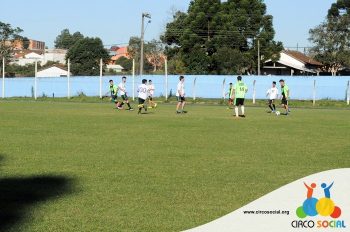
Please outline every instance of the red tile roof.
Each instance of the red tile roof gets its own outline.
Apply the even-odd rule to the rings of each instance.
[[[288,50],[284,50],[286,51],[282,51],[286,54],[293,57],[294,58],[306,64],[309,64],[319,66],[323,66],[323,64],[315,60],[310,57],[307,56],[300,52],[296,51]]]

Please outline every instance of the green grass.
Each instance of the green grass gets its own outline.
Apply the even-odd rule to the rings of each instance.
[[[208,106],[196,105],[188,106],[189,115],[175,115],[174,105],[160,105],[158,109],[146,115],[139,115],[135,112],[113,110],[110,104],[55,102],[1,101],[0,106],[0,192],[0,215],[9,216],[13,220],[5,226],[4,220],[0,219],[0,229],[11,231],[180,231],[208,222],[230,212],[291,181],[316,172],[337,168],[350,167],[350,122],[350,111],[346,109],[294,109],[291,116],[277,116],[265,113],[265,108],[247,107],[247,118],[235,120],[225,106]]]
[[[91,103],[109,103],[109,96],[102,99],[98,97],[89,97],[82,93],[78,96],[75,96],[68,99],[64,97],[58,98],[53,98],[49,96],[43,97],[38,97],[36,101],[34,98],[28,97],[18,97],[6,98],[2,100],[7,102],[18,101],[22,101],[59,102],[68,102]],[[313,106],[313,100],[297,100],[293,99],[289,102],[292,107],[305,108],[311,108],[315,109],[322,108],[345,108],[350,109],[345,100],[341,101],[326,99],[317,100]],[[227,105],[227,99],[217,99],[199,98],[194,99],[187,97],[187,103],[193,105]],[[248,99],[245,103],[247,106],[266,107],[267,105],[267,100],[258,99],[254,105],[252,100]],[[166,100],[164,97],[155,98],[156,102],[163,103],[176,104],[177,102],[176,97],[173,96]],[[277,100],[277,104],[279,104],[281,100]]]

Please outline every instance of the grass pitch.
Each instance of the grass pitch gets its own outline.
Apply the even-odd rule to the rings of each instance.
[[[267,114],[265,108],[246,108],[247,118],[236,120],[232,117],[232,112],[221,106],[188,106],[189,113],[185,115],[175,115],[175,105],[160,105],[157,110],[145,115],[139,115],[135,112],[113,110],[111,104],[86,103],[10,102],[2,101],[0,105],[0,230],[15,231],[178,231],[191,228],[215,219],[234,210],[279,187],[301,177],[320,171],[337,168],[350,167],[350,121],[350,110],[293,109],[289,117]]]

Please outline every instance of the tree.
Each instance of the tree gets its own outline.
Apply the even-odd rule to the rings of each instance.
[[[75,42],[69,50],[66,56],[66,59],[70,59],[71,67],[71,72],[75,75],[88,75],[86,76],[94,75],[98,75],[100,67],[100,59],[102,58],[104,63],[108,62],[110,58],[108,52],[104,47],[102,42],[100,38],[92,38],[86,37]]]
[[[61,31],[61,34],[56,37],[55,44],[55,48],[65,49],[69,49],[78,41],[84,38],[84,36],[79,32],[75,32],[74,34],[70,34],[70,33],[69,29],[65,29]]]
[[[4,23],[0,21],[0,63],[2,66],[2,58],[4,57],[7,63],[11,59],[13,54],[14,42],[16,41],[20,41],[24,38],[19,34],[23,32],[23,31],[20,27],[13,28],[10,24]]]
[[[326,21],[317,26],[309,31],[310,36],[309,39],[314,45],[310,52],[314,54],[316,59],[324,64],[322,71],[332,73],[332,75],[336,75],[340,68],[350,65],[350,0],[338,0],[337,2],[332,4],[327,16]]]
[[[132,59],[129,59],[123,56],[121,57],[116,60],[116,64],[120,65],[121,66],[127,71],[133,70],[132,69],[133,63]]]
[[[135,68],[138,72],[140,65],[139,67],[140,61],[141,43],[141,39],[138,37],[133,36],[133,37],[130,38],[128,48],[128,52],[130,56],[130,58],[135,60]],[[145,59],[144,62],[144,70],[146,73],[151,71],[153,67],[152,66],[149,62],[148,59]],[[144,46],[144,54],[147,54],[149,48],[146,43]],[[148,57],[146,56],[145,56],[146,58]]]
[[[153,67],[153,72],[156,72],[158,68],[162,68],[164,63],[164,58],[165,60],[163,45],[160,41],[154,40],[152,40],[145,45],[145,55],[147,60]]]
[[[247,72],[255,72],[257,65],[257,41],[260,40],[261,48],[262,62],[271,58],[275,60],[279,58],[279,53],[283,48],[282,43],[273,41],[275,33],[273,27],[272,16],[266,14],[266,6],[262,0],[229,0],[223,3],[219,0],[192,0],[187,13],[177,11],[173,17],[173,21],[167,24],[165,33],[160,39],[167,44],[166,53],[170,61],[175,56],[183,62],[186,68],[186,72],[192,74],[227,74]]]

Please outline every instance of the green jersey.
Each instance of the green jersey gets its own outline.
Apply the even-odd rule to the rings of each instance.
[[[245,98],[245,95],[248,90],[248,88],[246,84],[241,81],[239,81],[234,85],[233,89],[235,90],[235,98]]]
[[[283,85],[285,86],[281,87],[281,92],[283,97],[285,98],[289,97],[289,87],[287,85]]]
[[[110,91],[111,95],[116,96],[118,91],[118,89],[117,85],[110,85]]]

